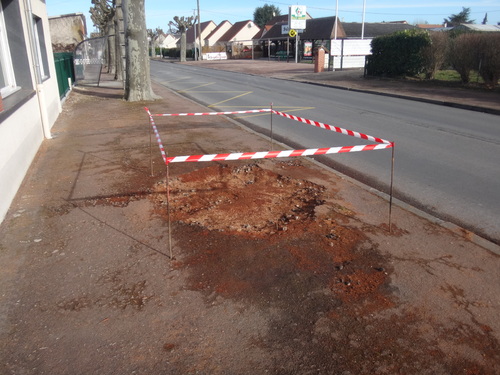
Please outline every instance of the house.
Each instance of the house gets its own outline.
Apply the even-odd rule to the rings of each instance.
[[[85,39],[87,34],[86,23],[86,19],[83,13],[75,13],[73,14],[69,14],[57,16],[49,17],[49,23],[51,39],[54,52],[73,52],[77,44],[81,42]]]
[[[0,83],[0,151],[0,222],[4,218],[43,140],[51,138],[51,129],[61,110],[55,66],[52,51],[52,45],[46,8],[45,0],[18,1],[0,0],[0,62],[1,79]]]
[[[267,22],[263,29],[263,35],[272,28],[275,24],[284,25],[288,25],[288,19],[289,15],[285,13],[285,15],[276,16]],[[306,11],[306,21],[312,19],[312,17]]]
[[[187,30],[186,35],[186,45],[187,49],[188,49],[199,48],[199,43],[200,37],[198,34],[198,24],[193,25],[195,26]],[[213,21],[205,21],[200,24],[201,37],[202,42],[217,26]],[[180,44],[180,42],[177,43]]]
[[[225,34],[220,37],[216,44],[221,47],[225,47],[230,58],[244,57],[240,55],[248,50],[252,50],[253,40],[257,34],[262,30],[251,20],[236,22]]]
[[[231,22],[230,22],[226,20],[220,23],[204,40],[205,46],[210,47],[214,46],[219,39],[233,26]],[[211,52],[215,52],[217,51],[213,51]]]
[[[177,47],[177,43],[179,40],[180,36],[172,34],[161,34],[156,37],[154,41],[154,45],[163,49],[168,49],[175,48]]]
[[[335,17],[322,17],[324,18],[306,19],[306,29],[299,32],[299,39],[303,42],[309,42],[313,45],[318,44],[327,44],[331,39],[338,38],[346,38],[342,22],[335,22]],[[295,56],[295,43],[296,39],[289,36],[288,20],[287,18],[273,24],[272,27],[259,38],[265,57],[270,57],[280,53],[285,53],[291,56]]]

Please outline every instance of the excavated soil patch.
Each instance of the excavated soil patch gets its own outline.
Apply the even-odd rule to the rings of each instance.
[[[222,166],[218,165],[205,168],[183,175],[171,182],[171,212],[176,220],[182,223],[198,225],[210,230],[229,231],[238,233],[242,232],[256,234],[273,234],[279,231],[287,231],[290,225],[297,222],[304,223],[311,220],[314,216],[315,207],[324,203],[322,196],[325,188],[313,183],[284,176],[262,168],[256,164],[250,164],[236,167]]]
[[[360,228],[348,225],[345,215],[339,214],[338,205],[326,204],[327,198],[331,200],[324,186],[305,180],[292,177],[295,166],[281,165],[282,174],[255,164],[246,164],[237,166],[216,165],[183,174],[170,180],[170,209],[171,219],[174,224],[174,235],[184,250],[177,261],[176,266],[192,268],[191,287],[195,290],[201,290],[227,297],[256,299],[264,303],[275,298],[276,290],[286,290],[294,295],[289,301],[297,300],[317,289],[329,291],[322,305],[330,306],[349,301],[373,300],[381,310],[392,305],[389,299],[380,295],[381,287],[387,282],[387,273],[384,268],[385,260]],[[153,196],[156,201],[156,212],[166,218],[167,213],[165,187],[163,182],[157,185],[158,194]]]

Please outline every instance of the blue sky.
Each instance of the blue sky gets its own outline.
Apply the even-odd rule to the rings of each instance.
[[[408,2],[399,0],[366,0],[365,22],[376,22],[405,20],[409,23],[423,23],[438,24],[451,15],[459,13],[463,7],[469,7],[471,11],[471,17],[477,23],[481,23],[486,13],[488,13],[488,24],[497,24],[500,20],[500,0],[453,1],[449,0],[425,0]],[[335,15],[336,0],[327,0],[297,1],[288,2],[284,0],[278,1],[252,0],[239,1],[231,0],[199,0],[201,18],[202,22],[212,20],[217,24],[225,19],[234,22],[252,19],[255,8],[268,4],[273,5],[281,9],[281,14],[287,14],[289,5],[305,5],[309,14],[314,18],[330,16]],[[176,16],[191,16],[197,7],[197,0],[170,1],[166,0],[146,0],[146,20],[148,28],[161,27],[165,32],[168,28],[168,23]],[[53,16],[70,13],[83,12],[87,17],[87,25],[89,33],[94,30],[88,11],[91,6],[91,0],[46,0],[48,15]],[[338,0],[339,6],[339,18],[345,22],[362,22],[363,0]]]

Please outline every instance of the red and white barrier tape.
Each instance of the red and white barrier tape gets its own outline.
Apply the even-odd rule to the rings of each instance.
[[[223,112],[217,112],[195,113],[188,113],[166,114],[152,114],[151,116],[167,117],[174,116],[194,116],[215,115],[222,115],[235,114],[256,113],[271,112],[271,109],[260,109],[256,110],[239,111]]]
[[[386,140],[361,133],[310,120],[269,109],[265,109],[246,111],[222,112],[196,113],[172,114],[151,114],[148,108],[145,108],[148,114],[164,161],[167,165],[173,162],[189,162],[222,161],[257,159],[288,157],[321,155],[341,153],[380,150],[394,147],[394,143]],[[295,150],[253,152],[216,154],[206,155],[195,155],[167,157],[160,136],[153,118],[153,116],[184,116],[207,115],[237,114],[240,113],[261,113],[263,112],[270,112],[297,121],[325,129],[367,140],[379,143],[377,144],[349,146]]]
[[[393,143],[381,143],[383,144],[362,145],[325,148],[321,148],[297,150],[271,151],[237,153],[223,154],[201,155],[167,157],[167,163],[182,162],[194,162],[217,161],[242,160],[249,159],[257,159],[274,158],[287,157],[306,156],[321,155],[352,152],[369,151],[389,148],[393,147]]]
[[[272,109],[272,113],[297,121],[324,129],[337,132],[345,135],[354,136],[354,137],[371,141],[381,143],[391,143],[391,142],[383,139],[357,132],[330,125],[319,122],[306,119],[296,116],[281,112],[273,110]]]
[[[145,109],[149,115],[150,123],[154,131],[157,142],[159,146],[162,157],[166,165],[167,164],[168,164],[166,153],[163,145],[158,131],[152,115],[148,108],[145,107]]]

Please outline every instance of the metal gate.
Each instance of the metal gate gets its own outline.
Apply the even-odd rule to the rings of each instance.
[[[102,67],[107,64],[106,58],[107,56],[106,50],[107,44],[107,36],[93,38],[85,40],[77,45],[75,49],[74,58],[75,77],[76,81],[80,81],[82,83],[99,85]]]

